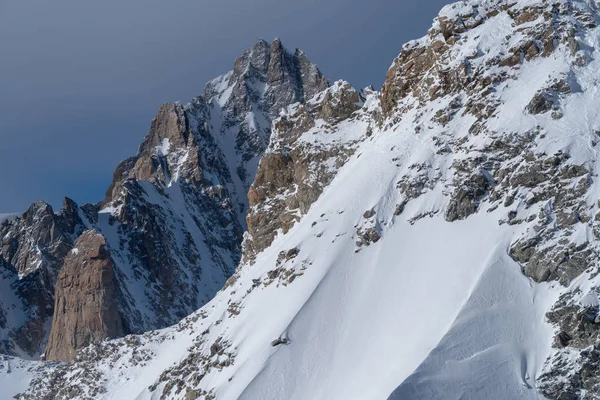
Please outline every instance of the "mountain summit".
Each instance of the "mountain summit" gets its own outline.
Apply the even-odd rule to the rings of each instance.
[[[160,108],[136,156],[124,160],[116,169],[113,182],[101,203],[81,206],[66,198],[62,211],[56,213],[44,202],[35,203],[22,215],[5,219],[0,228],[0,265],[2,292],[0,299],[0,348],[4,354],[32,357],[45,350],[47,359],[72,360],[77,349],[96,341],[165,327],[176,323],[209,301],[232,274],[241,258],[242,235],[246,227],[247,192],[256,174],[257,165],[268,144],[272,118],[284,108],[326,89],[330,84],[300,50],[289,54],[278,39],[271,44],[260,41],[236,60],[234,70],[208,83],[203,94],[188,104],[165,104]],[[99,296],[97,303],[88,296]]]
[[[87,205],[75,214],[71,205],[56,215],[41,203],[4,225],[43,237],[57,255],[71,251],[61,269],[60,288],[72,264],[95,253],[90,281],[95,286],[112,272],[116,287],[131,295],[128,305],[138,319],[123,318],[122,334],[147,328],[145,310],[159,310],[164,322],[172,321],[203,300],[208,303],[169,328],[107,341],[97,340],[74,353],[72,363],[53,363],[4,358],[0,365],[12,373],[0,375],[0,384],[19,399],[117,398],[207,399],[584,399],[600,397],[600,278],[598,266],[600,223],[598,146],[600,126],[598,79],[600,36],[598,5],[586,0],[472,0],[444,6],[425,37],[406,44],[392,64],[381,92],[354,89],[344,80],[329,85],[300,52],[287,53],[279,43],[259,43],[237,60],[233,72],[209,83],[204,95],[187,106],[174,105],[164,111],[170,123],[153,122],[153,130],[177,133],[149,135],[146,148],[155,149],[147,161],[126,161],[117,172],[114,187],[100,212]],[[93,217],[107,244],[89,234],[84,237],[97,251],[73,251],[71,235]],[[202,169],[196,180],[187,165],[189,143],[202,140],[197,156]],[[196,291],[184,277],[197,276],[212,289]],[[35,263],[20,262],[13,267],[22,274],[37,268]],[[126,243],[146,244],[140,253],[123,249]],[[198,260],[198,276],[181,266],[194,264]],[[87,303],[93,310],[103,303],[101,297]],[[248,132],[258,132],[255,143],[245,140]],[[106,325],[119,332],[119,325],[109,318]],[[265,103],[284,110],[266,112]],[[185,297],[206,295],[194,303]],[[30,221],[45,221],[34,230]]]

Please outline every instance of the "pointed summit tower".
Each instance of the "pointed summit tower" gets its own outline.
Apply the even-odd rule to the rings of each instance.
[[[46,327],[53,321],[50,358],[71,359],[78,348],[90,340],[62,341],[63,337],[100,339],[131,333],[139,333],[172,325],[212,299],[235,270],[241,257],[242,236],[245,230],[249,188],[254,179],[259,162],[270,141],[272,120],[285,108],[296,102],[302,102],[330,86],[327,79],[301,52],[289,53],[277,38],[271,45],[261,39],[234,61],[233,70],[207,83],[203,93],[188,104],[165,104],[160,108],[139,148],[138,154],[123,161],[115,170],[113,180],[102,203],[80,207],[70,201],[59,214],[37,204],[22,216],[4,221],[0,227],[0,234],[7,244],[0,247],[0,265],[6,272],[0,279],[22,303],[6,311],[0,306],[0,316],[6,314],[7,326],[0,331],[0,353],[37,355],[43,350],[48,333]],[[85,286],[93,281],[80,274],[79,254],[92,254],[97,250],[79,237],[87,230],[110,254],[110,295],[102,297],[102,307],[111,310],[111,319],[119,322],[118,329],[108,329],[101,325],[84,323],[93,319],[81,318],[97,310],[84,308],[99,306],[80,297],[82,292],[97,290]],[[73,282],[55,291],[59,270],[61,282]],[[78,304],[79,314],[63,304]]]

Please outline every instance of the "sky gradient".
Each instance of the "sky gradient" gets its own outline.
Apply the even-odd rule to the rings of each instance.
[[[207,81],[230,70],[236,57],[261,38],[268,40],[280,37],[287,48],[301,48],[330,80],[345,79],[359,88],[372,84],[379,89],[385,78],[385,73],[405,42],[424,35],[440,8],[451,1],[435,0],[375,0],[356,2],[344,0],[305,0],[301,2],[285,0],[168,0],[106,0],[99,2],[75,0],[0,0],[0,205],[0,212],[23,212],[30,203],[43,198],[58,210],[65,195],[80,203],[100,201],[110,183],[114,169],[120,160],[136,153],[137,147],[147,132],[152,118],[162,103],[176,101],[186,102],[201,93]]]

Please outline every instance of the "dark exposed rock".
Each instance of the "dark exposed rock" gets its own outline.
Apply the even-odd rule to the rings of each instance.
[[[374,217],[376,213],[374,209],[372,209],[365,211],[363,214],[363,218],[368,219]]]
[[[534,115],[538,114],[542,114],[557,108],[560,97],[568,94],[572,92],[572,86],[564,79],[560,79],[545,89],[538,91],[531,100],[526,107],[527,112]],[[553,119],[559,119],[563,115],[558,111],[556,109],[553,113]]]
[[[541,114],[549,111],[553,108],[554,104],[554,100],[552,95],[546,92],[538,92],[531,100],[526,107],[527,111],[531,114]]]
[[[450,222],[464,219],[477,211],[479,203],[488,190],[491,186],[488,178],[482,173],[480,172],[473,175],[466,181],[461,184],[453,193],[446,212],[446,220]]]
[[[121,336],[125,333],[117,306],[117,300],[120,295],[114,274],[114,263],[106,246],[104,237],[93,231],[86,231],[76,240],[74,248],[65,260],[56,284],[55,301],[55,310],[49,339],[45,354],[47,360],[70,361],[74,359],[76,350],[86,346],[93,342]]]
[[[297,248],[292,248],[286,252],[282,252],[278,255],[277,264],[280,264],[291,260],[297,257],[300,252],[301,251]]]
[[[510,254],[512,258],[521,263],[527,263],[535,253],[535,247],[539,242],[539,238],[535,237],[524,240],[521,240],[515,243],[510,249]]]
[[[289,339],[285,338],[280,338],[273,340],[271,343],[271,347],[274,347],[282,345],[286,345],[290,343]]]
[[[549,361],[554,367],[538,377],[539,389],[544,396],[553,399],[580,399],[584,391],[588,393],[597,393],[600,389],[600,349],[598,345],[600,338],[600,326],[598,316],[598,307],[584,307],[572,301],[574,294],[569,292],[562,296],[547,315],[548,321],[560,328],[556,335],[553,346],[560,349],[565,348],[581,349],[577,359],[560,352],[556,354]]]
[[[130,171],[135,167],[138,157],[136,156],[127,158],[119,163],[113,174],[113,180],[111,184],[107,190],[102,205],[105,205],[111,202],[118,195],[119,191],[118,185],[128,178]]]
[[[27,275],[43,265],[47,265],[49,269],[59,264],[69,250],[72,244],[69,234],[60,228],[71,226],[70,221],[61,221],[60,217],[54,213],[50,205],[43,202],[36,202],[19,218],[12,220],[10,224],[4,227],[2,243],[2,256],[20,275]],[[37,251],[31,247],[32,241]],[[66,214],[70,217],[71,213],[67,211]]]
[[[356,232],[359,239],[357,242],[357,246],[369,246],[374,243],[377,243],[381,239],[381,235],[376,229],[371,227],[366,229],[364,231],[360,229]]]
[[[405,201],[401,203],[396,205],[395,212],[394,210],[394,215],[397,216],[401,215],[404,211],[404,209],[407,203],[406,201]]]
[[[598,306],[585,308],[579,305],[570,303],[564,296],[546,315],[549,322],[558,326],[560,330],[556,336],[555,345],[562,347],[569,346],[580,349],[583,349],[593,345],[600,339],[600,325],[595,321],[598,314]]]

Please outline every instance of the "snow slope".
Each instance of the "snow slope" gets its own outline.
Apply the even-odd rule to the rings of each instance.
[[[444,398],[447,390],[466,393],[466,398],[480,398],[475,390],[484,390],[487,398],[538,398],[532,387],[546,357],[552,331],[541,320],[552,295],[546,286],[535,287],[521,274],[519,266],[506,255],[507,240],[518,228],[507,225],[498,226],[499,211],[475,216],[464,221],[449,223],[439,217],[427,218],[412,225],[392,213],[396,194],[392,184],[403,172],[394,167],[388,156],[390,147],[409,145],[415,138],[405,135],[391,135],[385,132],[364,144],[362,156],[349,162],[304,219],[285,236],[278,238],[271,248],[259,256],[255,265],[244,269],[238,283],[223,291],[201,311],[209,314],[179,333],[176,326],[157,334],[166,337],[159,345],[150,340],[146,347],[154,353],[148,363],[140,369],[129,367],[125,380],[119,367],[103,365],[100,369],[110,384],[102,399],[152,399],[153,395],[143,388],[150,386],[164,368],[184,358],[195,337],[208,328],[210,341],[222,335],[236,350],[234,365],[209,373],[202,382],[213,389],[218,399],[283,399],[386,398],[393,392],[392,398]],[[246,294],[254,279],[263,279],[275,264],[280,249],[299,248],[293,267],[310,264],[300,277],[287,286],[273,284]],[[382,240],[356,253],[354,226],[365,218],[361,215],[370,208],[377,210],[376,219],[382,228]],[[404,213],[410,215],[429,208],[440,195],[435,190],[408,206]],[[230,304],[239,302],[242,308],[241,315],[226,317]],[[291,344],[272,348],[269,342],[279,337],[288,337]],[[486,386],[482,375],[493,383]]]
[[[119,350],[121,360],[102,363],[98,368],[108,383],[103,399],[152,399],[154,395],[145,388],[152,385],[165,367],[185,360],[196,340],[201,343],[199,351],[210,355],[210,347],[221,336],[234,351],[234,362],[220,369],[212,368],[202,379],[202,386],[213,390],[218,399],[285,399],[386,398],[392,393],[420,393],[416,398],[444,398],[447,380],[465,387],[481,385],[478,353],[496,371],[493,380],[504,384],[483,386],[489,398],[503,398],[506,393],[537,398],[532,387],[547,354],[551,331],[542,321],[550,291],[533,288],[506,253],[506,246],[519,227],[496,224],[504,211],[478,214],[467,220],[449,223],[439,215],[410,224],[408,217],[444,207],[441,185],[408,204],[402,216],[394,216],[394,207],[400,199],[394,185],[407,171],[396,164],[407,166],[431,156],[430,143],[412,135],[383,131],[361,145],[358,152],[339,173],[307,215],[288,234],[278,237],[270,248],[258,256],[255,265],[241,268],[239,281],[222,291],[198,313],[207,317],[156,333],[162,339],[149,339],[143,348],[151,353],[150,359],[138,369],[129,365],[125,350]],[[291,283],[253,287],[255,278],[265,283],[282,250],[299,248],[298,256],[285,266],[304,273]],[[370,221],[380,227],[382,240],[357,252],[355,226],[365,223],[364,212],[371,209],[377,211]],[[426,366],[437,373],[425,387],[412,383]],[[462,363],[459,382],[442,372],[448,362]],[[270,342],[279,337],[289,338],[291,344],[272,348]],[[240,304],[240,315],[229,313],[232,304]],[[453,338],[466,336],[463,347]],[[531,347],[532,337],[539,345],[539,351]],[[470,324],[474,317],[482,320],[481,325]],[[485,302],[495,304],[493,309],[481,307]],[[412,152],[391,150],[412,148]],[[128,371],[124,380],[122,367]]]
[[[289,314],[274,328],[254,345],[265,350],[248,358],[260,371],[240,395],[243,399],[276,399],[385,398],[426,359],[436,371],[450,359],[430,360],[428,353],[446,350],[453,329],[460,329],[460,317],[478,302],[478,292],[486,292],[497,284],[488,274],[500,274],[499,269],[514,270],[507,278],[512,294],[524,303],[533,303],[535,293],[520,274],[518,265],[508,260],[502,244],[514,232],[504,225],[493,230],[485,229],[498,215],[490,214],[451,224],[437,218],[412,225],[405,221],[396,221],[389,215],[381,214],[390,211],[388,194],[390,183],[398,179],[388,160],[382,156],[394,141],[382,139],[358,160],[348,166],[306,218],[309,222],[324,213],[330,219],[322,239],[314,238],[315,230],[308,225],[291,233],[281,248],[299,246],[301,254],[316,254],[311,269],[318,278],[313,284],[304,283],[311,277],[303,277],[298,285],[308,286],[308,292],[289,294],[269,306],[276,299],[266,300],[255,311],[269,315]],[[498,358],[525,347],[532,336],[548,341],[549,331],[538,326],[506,324],[516,318],[526,320],[537,311],[528,307],[525,315],[514,314],[515,308],[496,309],[494,327],[508,326],[505,332],[478,332],[470,337],[471,347],[454,351],[450,356],[457,361],[471,356],[471,352],[490,350],[504,341],[506,349]],[[534,353],[512,360],[504,371],[497,371],[494,380],[503,382],[514,394],[535,396],[535,391],[522,390],[522,368],[534,378],[545,356]],[[355,255],[352,228],[361,218],[362,212],[374,206],[384,230],[383,240]],[[474,363],[462,370],[460,385],[481,383],[476,373],[480,368]],[[291,339],[291,345],[274,351],[267,347],[268,342],[279,335],[279,330]],[[433,200],[433,193],[404,211],[409,214]],[[239,398],[233,383],[224,387],[223,398]],[[487,398],[505,398],[505,388],[499,387],[496,393],[486,387]],[[253,320],[251,326],[235,329],[255,333],[263,322]],[[444,398],[444,390],[435,390],[436,398]],[[540,312],[547,305],[541,302],[537,317],[541,322]],[[397,398],[434,398],[429,395]],[[346,233],[346,237],[335,240],[336,235]],[[511,278],[521,284],[515,289]]]

